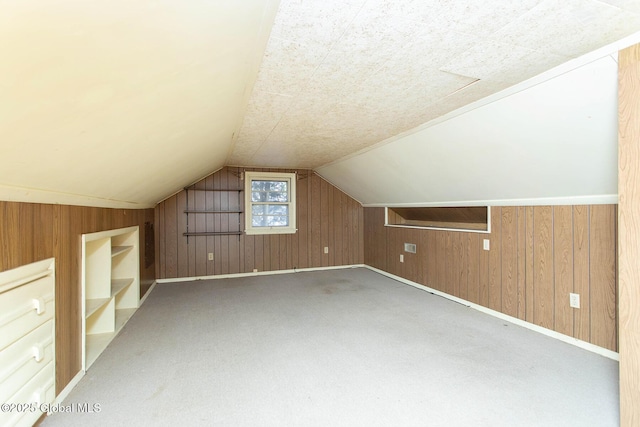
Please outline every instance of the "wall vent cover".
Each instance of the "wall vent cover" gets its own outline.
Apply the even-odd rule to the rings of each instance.
[[[404,243],[404,251],[410,253],[416,253],[416,244],[406,243]]]

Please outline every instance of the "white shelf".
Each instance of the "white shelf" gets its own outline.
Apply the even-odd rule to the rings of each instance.
[[[132,247],[134,246],[114,246],[110,249],[112,250],[111,255],[113,257],[115,257],[128,251],[134,248]]]
[[[90,299],[86,300],[85,307],[85,318],[89,317],[95,313],[102,307],[110,302],[112,298],[98,298],[94,299]]]
[[[109,343],[111,342],[124,326],[128,320],[132,317],[136,310],[135,307],[131,309],[119,309],[115,310],[115,328],[114,332],[94,334],[86,334],[86,344],[85,363],[87,367],[91,366],[102,352],[106,349]]]
[[[134,278],[126,278],[124,279],[112,279],[111,282],[111,295],[114,297],[134,282]]]
[[[83,371],[91,366],[137,309],[140,301],[139,256],[139,228],[131,227],[82,235],[82,286],[85,309],[83,320]]]

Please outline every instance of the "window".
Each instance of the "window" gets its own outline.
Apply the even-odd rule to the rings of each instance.
[[[292,173],[250,172],[245,172],[245,234],[291,234],[296,232],[295,193],[296,175]]]

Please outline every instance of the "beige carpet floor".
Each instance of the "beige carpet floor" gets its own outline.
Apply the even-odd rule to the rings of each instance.
[[[99,404],[99,413],[57,413],[44,420],[45,426],[341,426],[618,426],[618,363],[364,269],[360,268],[156,285],[147,300],[68,397],[64,405]]]

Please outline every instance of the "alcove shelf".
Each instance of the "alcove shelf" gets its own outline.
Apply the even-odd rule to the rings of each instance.
[[[82,366],[85,371],[91,366],[134,313],[139,306],[140,294],[139,263],[139,228],[136,226],[82,235],[82,311],[83,351]]]
[[[394,227],[419,228],[486,233],[490,233],[490,207],[484,206],[472,207],[387,207],[385,211],[385,226]]]
[[[239,235],[243,234],[242,227],[242,215],[244,212],[242,208],[242,197],[240,196],[244,189],[238,188],[207,189],[197,188],[193,186],[184,187],[186,194],[186,209],[183,211],[186,216],[186,230],[182,233],[187,239],[187,245],[189,242],[189,237],[206,236],[218,236]],[[209,205],[204,208],[196,208],[189,202],[194,200],[190,198],[190,192],[201,192],[217,194],[224,193],[237,193],[237,197],[229,197],[226,202],[230,205],[228,209],[220,208],[221,202],[220,197],[214,196],[213,205]],[[223,221],[227,224],[226,230],[218,227],[220,220],[214,220],[213,225],[213,229],[202,227],[198,228],[190,219],[190,215],[206,215],[212,218],[219,218],[224,215],[227,220]]]

